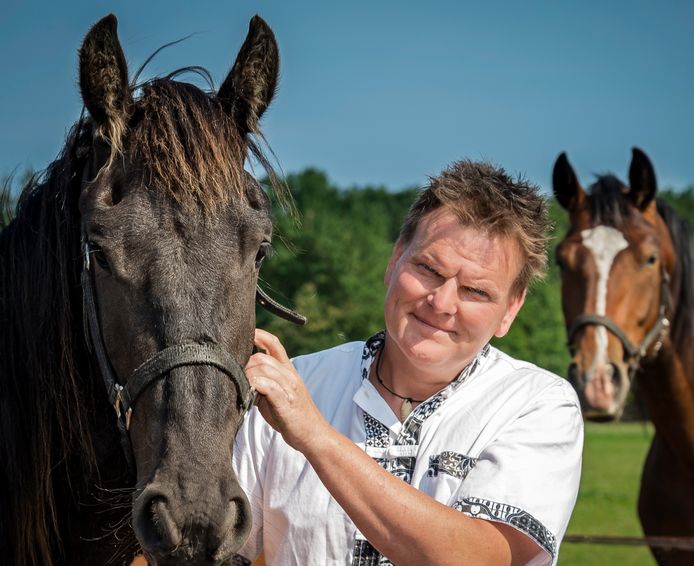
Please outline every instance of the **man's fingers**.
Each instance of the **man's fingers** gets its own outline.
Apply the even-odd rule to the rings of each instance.
[[[269,400],[274,405],[279,400],[289,400],[290,396],[286,390],[275,380],[269,377],[262,375],[250,377],[251,384],[260,395],[262,395]],[[272,402],[273,399],[276,402]]]
[[[287,363],[290,361],[285,349],[277,337],[267,331],[260,329],[255,329],[255,343],[258,348],[265,350],[266,353],[282,363]]]

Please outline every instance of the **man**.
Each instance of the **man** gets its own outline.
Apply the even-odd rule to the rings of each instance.
[[[546,263],[547,206],[534,187],[487,164],[464,161],[453,164],[421,192],[406,218],[385,273],[387,291],[384,310],[386,330],[363,343],[351,343],[290,361],[278,340],[267,332],[256,330],[256,343],[264,352],[252,356],[245,370],[260,399],[236,439],[235,468],[252,505],[253,531],[237,558],[254,559],[263,549],[268,564],[327,565],[549,564],[556,562],[559,542],[565,531],[578,491],[582,444],[582,420],[576,396],[567,382],[527,362],[515,360],[487,344],[492,337],[505,335],[523,303],[529,282],[542,273]]]

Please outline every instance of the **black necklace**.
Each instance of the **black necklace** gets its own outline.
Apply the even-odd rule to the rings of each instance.
[[[376,377],[378,381],[389,393],[403,400],[400,411],[401,421],[405,421],[412,411],[412,403],[422,403],[426,399],[418,400],[411,397],[406,397],[398,394],[385,385],[380,375],[380,368],[385,344],[379,353],[379,357],[377,361],[376,370]]]

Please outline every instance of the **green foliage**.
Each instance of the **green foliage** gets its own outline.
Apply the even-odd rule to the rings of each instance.
[[[675,191],[669,188],[664,190],[659,191],[658,196],[670,205],[675,212],[682,218],[688,221],[689,225],[694,227],[694,186],[690,186],[681,191]]]

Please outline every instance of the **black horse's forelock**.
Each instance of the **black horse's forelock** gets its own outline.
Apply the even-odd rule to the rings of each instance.
[[[678,350],[686,347],[694,335],[694,234],[688,222],[678,217],[669,205],[660,198],[656,198],[657,210],[668,228],[676,254],[676,266],[673,283],[678,292],[674,298],[675,312],[671,314],[672,336]],[[594,184],[589,187],[589,205],[594,224],[600,224],[622,229],[638,215],[627,195],[628,187],[614,175],[608,174],[599,176]]]
[[[84,157],[80,157],[79,145],[84,141],[85,125],[80,121],[72,130],[60,156],[47,169],[42,179],[32,179],[24,188],[19,198],[14,219],[0,234],[0,320],[3,326],[0,352],[0,467],[2,471],[0,497],[0,550],[9,563],[50,564],[59,520],[54,491],[69,488],[59,483],[70,479],[64,468],[71,464],[65,454],[79,454],[84,473],[76,477],[87,477],[94,460],[87,421],[84,377],[88,362],[81,337],[79,294],[79,241],[78,198]]]

